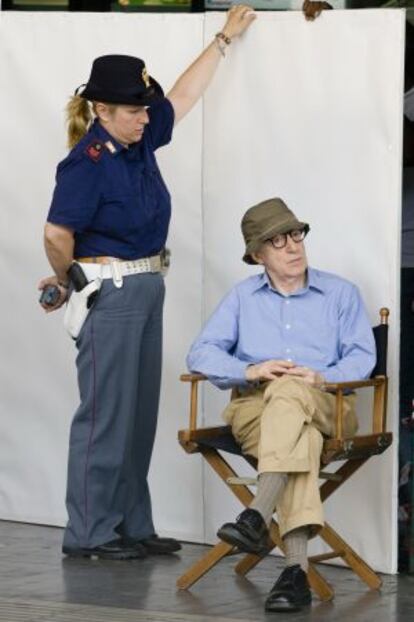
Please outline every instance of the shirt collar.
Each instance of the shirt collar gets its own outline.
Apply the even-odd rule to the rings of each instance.
[[[318,291],[323,294],[326,292],[323,280],[321,275],[319,271],[312,268],[308,268],[308,288]]]
[[[95,119],[92,125],[91,130],[96,137],[104,143],[111,154],[115,156],[116,155],[123,151],[128,151],[125,146],[120,143],[114,139],[111,135],[100,123],[98,119]]]
[[[314,290],[324,294],[325,290],[321,277],[318,271],[312,268],[308,268],[307,273],[307,281],[306,286],[294,292],[289,295],[299,295],[304,293],[310,290]],[[276,291],[271,283],[268,275],[265,270],[259,277],[259,278],[253,289],[253,292],[257,291],[262,288],[266,287],[277,293],[281,293]]]

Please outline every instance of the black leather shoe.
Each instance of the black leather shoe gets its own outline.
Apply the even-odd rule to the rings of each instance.
[[[84,558],[97,557],[101,559],[114,560],[127,560],[147,557],[145,547],[137,547],[126,542],[120,538],[116,539],[93,548],[75,548],[63,546],[62,548],[62,552],[69,557]]]
[[[144,539],[137,539],[128,537],[126,541],[133,544],[133,545],[143,547],[148,555],[160,555],[171,554],[181,550],[182,546],[178,541],[172,538],[159,537],[157,534],[153,534]]]
[[[302,608],[311,605],[312,597],[306,574],[298,563],[292,566],[285,568],[271,590],[265,604],[265,612],[300,611]]]
[[[241,513],[237,518],[235,523],[226,523],[218,530],[217,534],[220,539],[227,543],[237,546],[239,550],[250,553],[261,554],[267,552],[269,548],[269,532],[263,518],[260,513],[256,510],[248,508]]]

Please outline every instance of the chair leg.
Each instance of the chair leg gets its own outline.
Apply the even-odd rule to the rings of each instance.
[[[277,546],[283,551],[283,543],[280,534],[278,524],[273,518],[269,528],[272,544],[264,555],[247,554],[235,567],[235,572],[241,576],[244,576],[252,569]]]
[[[317,595],[321,601],[329,601],[333,599],[335,594],[334,590],[331,586],[322,576],[316,569],[313,564],[309,564],[308,573],[307,572],[309,583],[312,589]]]
[[[326,523],[319,535],[334,551],[341,552],[341,556],[351,569],[372,589],[380,589],[382,582],[381,578],[373,570],[339,535],[331,526]]]
[[[180,589],[187,589],[197,581],[213,567],[232,550],[232,546],[222,542],[214,547],[210,552],[197,562],[183,575],[177,580],[177,587]],[[228,478],[238,476],[235,472],[216,450],[208,448],[203,448],[201,452],[212,468],[229,487],[233,493],[245,507],[249,506],[254,497],[247,486],[234,486],[227,483]],[[308,575],[309,582],[312,588],[319,598],[324,601],[333,599],[334,591],[321,575],[310,564]],[[239,574],[246,574],[264,558],[255,555],[248,555],[237,565],[235,570]],[[274,543],[283,551],[284,549],[278,526],[276,522],[272,521],[270,528],[271,537]]]
[[[334,590],[326,580],[319,573],[311,563],[308,570],[308,578],[311,588],[317,595],[321,601],[331,601],[334,597]],[[244,557],[237,565],[235,569],[239,575],[244,576],[258,564],[264,557],[260,557],[252,554]]]
[[[284,547],[277,522],[272,520],[270,527],[271,538],[273,542],[273,546],[269,548],[266,555],[261,556],[250,554],[246,556],[236,565],[235,570],[237,574],[244,576],[258,564],[276,546],[284,553]],[[308,579],[312,589],[322,601],[328,601],[333,599],[334,595],[334,590],[315,568],[311,563],[308,572]]]
[[[219,542],[205,555],[200,559],[186,572],[178,579],[176,584],[179,589],[188,589],[213,567],[235,547],[231,545],[223,542]]]
[[[249,554],[245,555],[242,559],[235,567],[235,572],[240,576],[244,576],[248,574],[252,569],[256,567],[265,556],[267,556],[267,552],[265,555],[261,556],[253,554]]]

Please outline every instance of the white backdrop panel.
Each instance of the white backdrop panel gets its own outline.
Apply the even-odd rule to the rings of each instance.
[[[373,324],[377,321],[377,309],[385,304],[391,308],[390,373],[393,379],[390,389],[390,427],[397,433],[398,310],[402,98],[404,15],[399,11],[340,11],[326,13],[311,25],[298,13],[262,14],[246,35],[243,45],[234,45],[205,99],[204,116],[204,203],[205,311],[207,316],[233,283],[255,272],[240,262],[243,248],[239,225],[244,210],[258,201],[280,195],[302,219],[311,223],[312,230],[307,242],[310,263],[316,267],[339,273],[357,283],[363,292]],[[375,458],[339,492],[333,496],[327,507],[327,518],[377,569],[389,572],[396,571],[396,474],[397,446],[396,442],[382,458]],[[206,482],[206,540],[214,542],[217,527],[241,509],[209,472]],[[205,404],[205,423],[215,423],[227,397],[207,388]],[[221,16],[212,15],[207,18],[205,35],[207,42],[220,27]],[[367,403],[361,403],[365,428]]]
[[[279,194],[313,227],[308,246],[311,263],[351,278],[362,287],[374,322],[377,308],[385,303],[392,309],[391,374],[397,378],[398,281],[401,123],[401,83],[403,16],[399,11],[327,13],[315,24],[307,24],[299,14],[261,14],[241,45],[233,45],[205,100],[204,147],[202,151],[200,106],[178,128],[173,144],[159,153],[159,161],[174,198],[175,210],[170,237],[175,262],[168,278],[164,378],[159,430],[151,474],[155,514],[159,530],[202,541],[201,467],[197,457],[186,458],[175,443],[176,428],[182,427],[187,396],[176,380],[189,344],[198,329],[201,310],[201,163],[204,158],[204,245],[205,313],[209,313],[223,294],[236,281],[252,272],[240,263],[242,246],[238,223],[245,208],[263,198]],[[45,318],[39,311],[33,289],[40,276],[49,273],[40,243],[56,162],[64,156],[63,107],[73,88],[87,79],[91,61],[96,55],[117,51],[146,57],[150,71],[167,87],[200,49],[203,35],[202,16],[137,15],[7,14],[0,15],[0,125],[4,148],[1,155],[0,194],[3,206],[0,218],[0,274],[10,310],[3,304],[0,371],[0,517],[56,524],[65,522],[63,502],[68,426],[77,401],[73,361],[75,349],[62,332],[60,316]],[[356,478],[334,498],[327,514],[380,570],[395,571],[396,547],[396,445],[382,459],[370,461],[359,482]],[[216,527],[240,509],[210,476],[206,482],[206,540],[213,540]],[[226,396],[208,391],[206,421],[215,420]],[[223,15],[206,16],[206,42],[220,27]],[[397,399],[395,382],[390,391],[391,425],[397,432]],[[362,506],[367,512],[362,525],[350,519]],[[368,488],[372,504],[365,503]],[[185,486],[191,495],[179,494]]]
[[[1,261],[0,274],[3,291],[0,373],[0,478],[0,518],[64,525],[67,520],[63,502],[69,424],[77,403],[74,363],[75,347],[63,331],[61,313],[46,317],[37,305],[36,283],[50,272],[42,248],[42,230],[51,196],[56,164],[65,154],[63,111],[68,97],[79,84],[87,81],[92,60],[98,55],[117,52],[140,56],[147,60],[149,70],[167,89],[201,49],[203,21],[201,16],[40,13],[0,13],[0,129],[3,147],[0,156],[0,194],[2,202],[0,234]],[[201,467],[197,458],[190,464],[176,441],[176,432],[187,409],[187,395],[177,381],[189,344],[199,327],[201,311],[200,281],[201,277],[201,156],[202,119],[200,105],[177,130],[172,145],[159,152],[159,161],[173,197],[173,218],[170,236],[173,264],[167,282],[163,387],[159,426],[151,473],[155,519],[158,529],[188,539],[202,540],[202,514]],[[184,486],[191,493],[188,497],[179,494]]]

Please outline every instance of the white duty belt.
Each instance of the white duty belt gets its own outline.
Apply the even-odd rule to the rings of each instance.
[[[112,279],[116,287],[122,287],[123,277],[137,274],[152,273],[162,273],[165,277],[168,267],[168,259],[159,254],[154,256],[142,258],[135,260],[122,260],[110,257],[83,258],[75,259],[81,266],[89,282],[97,278],[104,279]]]

